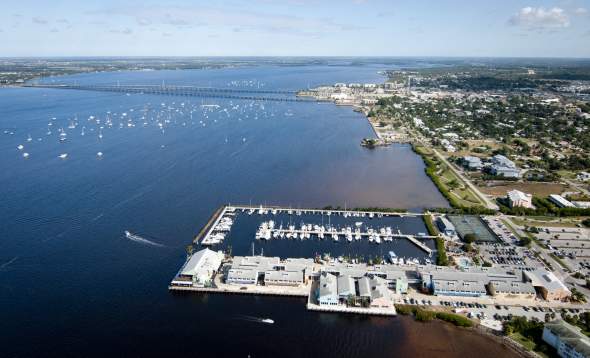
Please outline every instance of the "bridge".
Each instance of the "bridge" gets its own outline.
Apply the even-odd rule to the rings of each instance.
[[[316,99],[294,97],[297,93],[296,91],[280,90],[240,89],[225,88],[184,86],[158,85],[103,85],[57,84],[29,84],[24,87],[37,88],[64,89],[109,92],[145,94],[166,95],[209,98],[220,98],[246,100],[269,101],[292,102],[316,102]]]

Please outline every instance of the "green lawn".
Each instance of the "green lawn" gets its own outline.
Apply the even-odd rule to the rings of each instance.
[[[530,351],[534,350],[535,346],[536,346],[534,342],[525,337],[521,334],[517,332],[510,335],[510,338],[518,342],[519,343],[528,350]]]

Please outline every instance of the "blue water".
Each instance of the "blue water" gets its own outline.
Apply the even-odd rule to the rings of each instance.
[[[420,208],[447,205],[425,174],[422,161],[404,144],[370,151],[359,146],[361,138],[373,135],[367,121],[349,108],[328,104],[237,101],[27,88],[0,89],[0,258],[0,346],[4,356],[167,356],[174,354],[201,356],[278,356],[310,356],[337,353],[342,356],[363,356],[396,349],[391,330],[400,327],[399,321],[381,318],[367,319],[307,312],[301,300],[213,295],[170,295],[166,286],[185,258],[184,248],[218,206],[225,203],[264,203],[305,207],[342,206],[372,206]],[[382,81],[379,65],[357,66],[257,67],[215,70],[99,73],[57,79],[79,83],[156,83],[222,86],[261,86],[267,89],[297,89],[324,83]],[[164,246],[145,245],[122,238],[125,229],[143,233]],[[241,314],[274,318],[278,323],[271,327],[236,319]],[[60,144],[57,133],[63,127],[68,140]],[[204,110],[202,105],[220,105],[218,110]],[[67,129],[71,121],[78,121],[76,129]],[[284,352],[282,347],[296,345],[295,349]],[[104,125],[110,117],[113,127]],[[67,152],[67,160],[57,157]]]

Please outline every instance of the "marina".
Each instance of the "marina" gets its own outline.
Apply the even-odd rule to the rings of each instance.
[[[331,241],[335,243],[340,241],[350,243],[362,240],[377,245],[384,243],[390,243],[397,239],[406,239],[424,252],[430,257],[434,250],[422,241],[437,238],[421,231],[414,234],[404,233],[399,229],[392,228],[392,226],[374,225],[373,220],[388,218],[417,218],[421,220],[422,214],[416,213],[343,210],[305,209],[297,209],[278,207],[252,206],[233,206],[229,205],[219,208],[206,226],[207,230],[198,234],[194,241],[206,246],[218,245],[222,243],[232,228],[236,215],[271,217],[273,219],[261,221],[254,236],[257,241],[266,241],[284,239],[305,241],[311,239]],[[321,217],[321,223],[304,223],[302,216],[309,221],[309,216]],[[345,220],[349,224],[342,224],[338,221],[332,220],[335,216]]]

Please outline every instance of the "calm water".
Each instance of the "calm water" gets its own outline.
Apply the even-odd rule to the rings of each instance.
[[[366,119],[348,108],[326,104],[274,103],[187,98],[33,89],[0,89],[0,217],[0,340],[2,356],[158,356],[174,354],[197,356],[326,356],[362,357],[370,354],[395,355],[403,344],[404,326],[399,319],[369,318],[309,313],[301,300],[237,296],[177,295],[167,292],[167,285],[184,260],[184,248],[213,212],[222,203],[261,203],[311,207],[334,205],[420,208],[447,205],[423,172],[423,163],[405,144],[369,151],[358,146],[361,139],[372,134]],[[88,74],[67,78],[78,83],[162,83],[295,89],[324,83],[381,81],[378,65],[353,67],[337,66],[267,67],[215,70]],[[144,233],[165,246],[156,247],[125,240],[121,234],[125,229]],[[240,320],[241,315],[271,317],[277,322],[273,327]],[[62,144],[58,139],[62,127],[68,138]],[[65,161],[57,156],[67,152]]]
[[[278,256],[282,258],[295,257],[306,257],[310,258],[328,253],[331,257],[346,256],[359,259],[365,262],[370,258],[379,257],[388,260],[390,250],[394,251],[397,256],[405,258],[416,258],[422,261],[430,256],[407,239],[394,239],[388,242],[383,241],[381,244],[371,243],[366,236],[361,240],[349,242],[341,235],[336,243],[328,233],[323,240],[314,235],[310,238],[305,240],[298,239],[276,238],[269,240],[256,240],[255,235],[258,228],[263,221],[273,220],[276,228],[282,227],[286,229],[290,225],[294,225],[298,230],[302,223],[316,225],[331,226],[341,230],[348,226],[355,230],[355,223],[360,222],[362,231],[366,232],[370,227],[378,232],[380,228],[390,227],[395,234],[399,230],[405,234],[427,233],[422,217],[384,217],[380,218],[356,217],[350,217],[346,218],[340,215],[323,215],[315,214],[289,215],[285,213],[260,215],[237,212],[231,229],[222,244],[213,247],[225,250],[230,247],[233,255],[252,255],[252,242],[257,255],[263,250],[264,256]],[[433,250],[435,245],[433,240],[424,238],[423,242]]]

